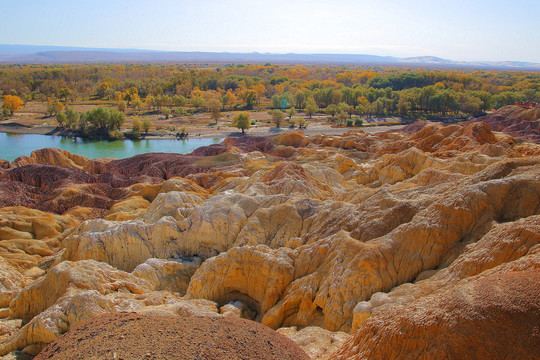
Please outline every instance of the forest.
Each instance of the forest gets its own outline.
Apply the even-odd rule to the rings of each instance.
[[[47,116],[54,116],[60,113],[61,126],[78,126],[76,114],[71,114],[68,122],[65,113],[69,111],[69,104],[79,103],[117,107],[115,111],[134,115],[161,114],[166,117],[208,113],[217,121],[223,112],[234,110],[264,110],[272,112],[272,118],[283,119],[277,110],[290,118],[299,111],[310,117],[317,113],[326,113],[333,122],[343,125],[355,116],[396,116],[406,119],[461,119],[482,114],[487,111],[521,101],[540,102],[540,76],[539,72],[444,69],[399,67],[278,65],[268,63],[264,64],[119,64],[19,65],[0,65],[0,94],[4,100],[3,116],[8,117],[24,103],[33,101],[47,103]]]

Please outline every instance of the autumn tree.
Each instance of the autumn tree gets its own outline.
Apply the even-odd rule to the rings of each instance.
[[[227,106],[230,108],[237,102],[236,97],[232,91],[230,90],[229,89],[226,93],[221,96],[220,100],[222,104],[223,108],[226,108]]]
[[[184,96],[180,95],[174,95],[172,98],[172,102],[174,105],[175,106],[179,106],[183,107],[187,105],[187,100]]]
[[[280,110],[275,109],[271,111],[268,111],[272,118],[272,120],[275,124],[277,128],[280,128],[281,124],[285,118],[286,114]]]
[[[218,99],[213,99],[208,102],[208,106],[211,114],[211,117],[215,122],[217,126],[219,119],[221,116],[221,103]]]
[[[164,115],[167,120],[171,114],[171,110],[169,108],[165,107],[161,109],[161,113]]]
[[[195,95],[197,96],[193,96],[191,100],[192,104],[197,112],[199,111],[199,109],[205,105],[205,101],[203,97],[201,96]]]
[[[137,99],[139,99],[138,91],[137,87],[130,87],[130,88],[126,90],[126,91],[123,95],[123,100],[126,100],[128,103],[128,105],[133,101]]]
[[[136,117],[132,119],[132,127],[131,132],[132,136],[136,139],[139,139],[140,137],[140,133],[142,126],[141,120],[137,117]]]
[[[8,110],[10,115],[11,115],[16,111],[21,109],[23,104],[24,104],[22,100],[17,96],[13,95],[5,95],[4,98],[4,103],[2,107],[2,108],[6,110],[6,113]]]
[[[111,94],[111,84],[108,82],[101,82],[96,91],[96,95],[98,98],[102,98],[109,97]]]
[[[143,109],[143,102],[139,99],[137,99],[131,102],[131,107],[134,111],[139,112]]]
[[[253,86],[253,90],[257,93],[257,102],[259,103],[266,90],[266,87],[262,84],[257,84]]]
[[[240,112],[235,115],[232,120],[232,126],[236,127],[242,130],[243,135],[244,134],[246,129],[249,129],[251,125],[250,116],[251,115],[247,112]]]
[[[312,98],[309,98],[307,102],[304,110],[309,116],[309,118],[312,118],[312,115],[319,111],[319,108],[315,102],[316,101]]]
[[[71,95],[72,91],[68,88],[62,88],[61,90],[60,88],[59,96],[62,100],[62,97],[67,104],[68,97]]]
[[[122,112],[125,112],[126,108],[127,110],[127,105],[125,101],[119,101],[117,105],[118,110]]]
[[[254,104],[257,100],[257,95],[256,91],[247,89],[245,89],[239,93],[240,98],[246,103],[246,109],[253,109]]]
[[[142,122],[142,128],[145,133],[146,134],[147,134],[152,125],[152,121],[148,118],[144,118]]]
[[[47,112],[49,115],[50,116],[57,114],[60,112],[64,110],[64,108],[63,104],[59,101],[58,100],[53,102],[52,100],[48,99]]]

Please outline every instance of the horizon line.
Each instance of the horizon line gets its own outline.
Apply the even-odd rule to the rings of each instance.
[[[322,52],[318,51],[310,52],[296,52],[246,51],[237,51],[223,50],[219,51],[213,50],[173,50],[120,47],[108,47],[64,45],[47,45],[25,44],[5,44],[0,43],[0,46],[29,47],[48,47],[55,48],[78,49],[70,51],[94,51],[98,50],[107,51],[120,51],[158,53],[199,53],[222,54],[234,54],[247,55],[251,54],[270,55],[330,55],[353,56],[369,56],[401,60],[429,58],[466,64],[456,64],[463,65],[478,63],[521,63],[540,66],[540,61],[510,60],[465,60],[449,59],[434,55],[420,55],[408,56],[380,55],[371,53],[349,52]],[[49,50],[52,51],[63,51],[61,50]],[[425,65],[430,65],[427,62]]]

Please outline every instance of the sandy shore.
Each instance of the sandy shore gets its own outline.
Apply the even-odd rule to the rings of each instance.
[[[315,123],[302,130],[308,136],[317,134],[340,135],[348,131],[358,129],[368,132],[374,133],[400,129],[404,125],[357,127],[333,127],[328,124]],[[15,122],[7,123],[0,123],[0,132],[15,134],[61,135],[69,135],[60,131],[54,126],[34,126],[30,127]],[[223,126],[219,128],[206,126],[192,126],[186,128],[189,134],[189,138],[223,138],[231,136],[241,136],[241,132],[239,129]],[[279,128],[267,126],[262,126],[249,128],[246,132],[246,136],[268,136],[298,130],[297,128],[291,128],[285,127]],[[170,139],[175,138],[175,133],[171,132],[152,132],[145,136],[145,139]]]

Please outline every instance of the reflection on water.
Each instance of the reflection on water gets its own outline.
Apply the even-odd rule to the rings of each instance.
[[[219,143],[222,139],[211,139],[163,140],[140,140],[136,141],[128,140],[117,140],[113,141],[93,140],[66,137],[28,134],[10,134],[0,133],[0,159],[8,160],[12,161],[18,157],[24,155],[29,156],[33,150],[50,147],[66,150],[72,153],[85,156],[89,158],[99,158],[103,157],[118,158],[125,158],[144,153],[153,152],[176,153],[184,154],[189,153],[199,147]]]

